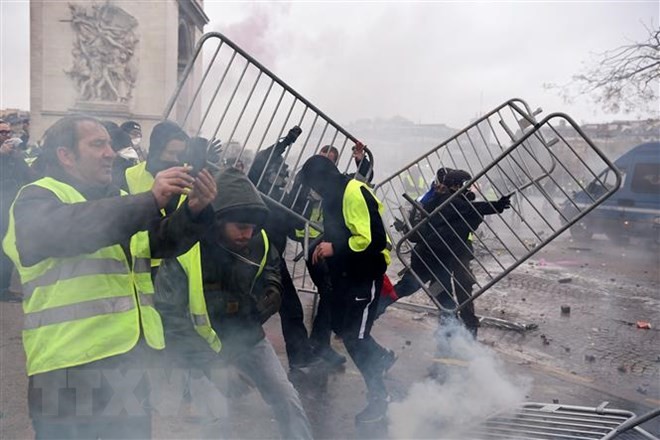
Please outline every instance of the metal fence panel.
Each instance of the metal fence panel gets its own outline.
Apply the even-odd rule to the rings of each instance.
[[[310,156],[317,154],[324,145],[334,145],[339,151],[337,166],[344,172],[354,170],[355,166],[351,149],[358,140],[274,74],[221,33],[206,33],[200,40],[177,88],[164,113],[164,117],[175,121],[193,135],[223,140],[220,162],[231,166],[241,161],[248,170],[255,174],[257,186],[270,204],[274,203],[294,214],[290,207],[299,200],[295,197],[285,200],[285,193],[290,189],[293,182],[292,175]],[[267,160],[255,169],[255,158],[272,146],[282,141],[294,126],[300,127],[302,132],[293,143],[284,150],[280,157],[276,154],[261,155]],[[287,179],[271,179],[274,168],[280,176],[288,175]],[[193,74],[194,65],[201,66],[200,74]],[[282,180],[287,180],[288,187],[281,188]]]
[[[635,414],[628,411],[601,407],[595,408],[567,405],[539,403],[526,403],[512,410],[503,411],[490,417],[476,427],[468,429],[468,433],[461,433],[461,438],[485,440],[504,439],[526,439],[531,440],[556,439],[579,440],[598,439],[602,440],[615,438],[625,425],[636,420]],[[638,428],[632,431],[628,438],[645,439],[658,439],[642,429]]]
[[[460,310],[568,228],[579,229],[579,220],[617,190],[621,183],[621,177],[615,167],[591,141],[571,118],[563,114],[552,114],[538,123],[523,101],[513,100],[505,103],[377,185],[376,193],[387,206],[386,224],[395,246],[399,264],[393,267],[410,269],[419,284],[441,309],[452,311]],[[429,213],[423,212],[419,221],[408,221],[413,205],[420,206],[414,199],[431,186],[437,170],[443,167],[466,170],[472,177],[462,188]],[[476,212],[493,211],[499,198],[511,194],[511,209],[482,216]],[[455,275],[460,271],[473,275],[476,287],[458,284]],[[454,303],[439,304],[438,294],[443,291],[454,293]],[[468,189],[475,197],[474,203],[461,204]],[[416,187],[412,185],[416,179],[421,181]]]

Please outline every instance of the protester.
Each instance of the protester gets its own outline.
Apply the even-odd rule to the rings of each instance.
[[[155,175],[160,172],[172,167],[183,166],[182,158],[186,150],[186,143],[190,137],[174,122],[165,120],[157,124],[151,132],[149,154],[146,161],[141,162],[134,166],[126,169],[125,176],[129,194],[138,194],[149,190],[153,184]],[[175,211],[181,204],[185,198],[183,194],[176,197],[171,197],[161,211],[163,217]],[[160,261],[154,258],[151,263],[153,276],[155,277]]]
[[[10,206],[21,187],[33,179],[33,173],[23,158],[23,153],[19,147],[20,139],[12,137],[10,124],[0,119],[0,233],[4,236],[8,227]],[[0,301],[19,302],[21,298],[9,292],[13,264],[4,252],[0,252]]]
[[[310,367],[319,363],[319,359],[313,352],[304,323],[304,315],[302,305],[283,256],[285,251],[291,221],[290,214],[284,209],[274,203],[270,205],[271,212],[264,226],[274,248],[279,252],[281,281],[283,286],[282,303],[280,310],[281,325],[284,338],[290,368],[294,369]],[[285,195],[284,190],[289,176],[288,167],[282,156],[288,147],[295,141],[302,131],[296,126],[290,130],[288,134],[277,143],[261,151],[256,155],[253,163],[248,172],[248,177],[261,193],[266,194],[276,200],[281,200]]]
[[[142,129],[140,124],[135,121],[128,121],[123,123],[120,127],[121,129],[130,135],[133,147],[138,155],[138,160],[141,162],[145,160],[145,155],[143,149],[141,148],[142,134]]]
[[[310,335],[310,340],[314,354],[318,356],[332,366],[340,366],[346,362],[346,358],[331,347],[331,315],[330,298],[332,294],[332,286],[328,268],[324,260],[312,265],[312,256],[320,240],[321,232],[310,226],[308,233],[309,248],[306,260],[306,266],[311,279],[317,288],[319,299],[318,307]],[[322,224],[323,220],[320,199],[317,194],[310,192],[308,187],[302,186],[301,177],[298,174],[284,204],[293,206],[294,211],[303,215],[318,224]],[[358,171],[348,177],[357,176],[358,180],[370,179],[373,175],[371,163],[365,154],[364,145],[358,143],[353,150],[353,155]],[[339,155],[337,148],[331,145],[324,145],[317,154],[328,158],[336,165]],[[294,240],[303,243],[305,238],[304,224],[294,221],[292,231],[289,236]]]
[[[148,262],[152,256],[163,257],[176,256],[188,250],[212,222],[212,214],[207,206],[216,196],[215,182],[207,172],[194,179],[183,166],[167,169],[157,174],[149,191],[125,197],[112,184],[112,162],[115,156],[108,133],[97,119],[87,116],[69,116],[61,119],[47,130],[43,148],[46,176],[22,188],[11,208],[8,232],[3,241],[3,247],[18,269],[24,292],[23,307],[24,313],[23,342],[27,362],[29,410],[36,438],[150,438],[151,430],[148,402],[149,388],[148,377],[140,372],[151,353],[164,348],[164,335],[160,318],[153,305],[153,291]],[[188,197],[183,206],[166,219],[159,212],[171,198],[188,191]]]
[[[271,243],[266,232],[262,228],[269,211],[255,188],[243,173],[233,168],[229,168],[217,178],[218,196],[213,203],[215,214],[215,227],[187,255],[163,261],[156,280],[156,306],[163,318],[168,350],[174,364],[205,371],[214,371],[224,366],[234,367],[255,384],[264,399],[274,411],[283,439],[312,439],[310,425],[299,398],[271,344],[265,337],[262,324],[278,311],[282,293],[279,252]]]
[[[341,174],[330,159],[316,155],[307,160],[300,171],[302,183],[320,195],[323,201],[323,241],[316,247],[312,260],[313,265],[323,260],[327,261],[332,285],[332,328],[341,338],[351,358],[358,368],[366,383],[368,406],[356,416],[356,423],[367,423],[378,422],[384,419],[387,411],[388,394],[383,379],[384,374],[392,365],[396,358],[393,352],[380,346],[371,335],[371,331],[383,282],[383,276],[390,261],[388,239],[381,217],[383,207],[366,184]]]
[[[501,213],[510,206],[509,198],[505,196],[496,201],[474,202],[474,194],[468,190],[457,196],[438,212],[432,215],[429,221],[411,238],[416,242],[411,257],[411,269],[393,286],[398,298],[409,296],[422,287],[415,275],[425,282],[432,282],[432,289],[437,291],[436,298],[443,307],[451,310],[471,297],[474,278],[469,268],[470,262],[473,258],[470,236],[484,220],[484,216]],[[467,171],[443,169],[438,177],[442,176],[435,193],[422,204],[423,210],[430,214],[456,193],[471,176]],[[461,310],[459,315],[467,329],[476,337],[479,322],[474,312],[474,306],[471,302]],[[382,314],[395,298],[382,299],[378,314]]]

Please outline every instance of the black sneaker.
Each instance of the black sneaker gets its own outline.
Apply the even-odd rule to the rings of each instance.
[[[320,357],[316,355],[310,353],[309,355],[292,360],[289,360],[289,369],[297,369],[315,367],[321,365],[322,361]]]
[[[369,402],[366,408],[365,408],[359,413],[355,416],[355,420],[356,424],[361,424],[376,423],[385,420],[387,414],[388,402],[386,399],[377,399]]]
[[[322,359],[328,364],[333,367],[338,367],[346,363],[347,360],[345,356],[342,355],[330,347],[327,347],[317,352],[318,356]]]

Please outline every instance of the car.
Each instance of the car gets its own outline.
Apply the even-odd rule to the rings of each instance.
[[[616,192],[569,229],[573,238],[579,240],[588,240],[595,234],[602,233],[618,244],[624,244],[634,237],[643,238],[656,247],[660,242],[660,142],[652,142],[638,145],[613,162],[621,177],[621,185]],[[562,208],[562,214],[567,218],[575,217],[578,208],[589,206],[597,199],[613,189],[617,184],[617,174],[614,170],[608,169],[600,174],[581,191],[575,192],[572,201],[567,201]]]

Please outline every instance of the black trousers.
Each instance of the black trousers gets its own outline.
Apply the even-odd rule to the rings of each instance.
[[[286,350],[289,363],[303,361],[311,355],[311,349],[309,340],[307,330],[304,324],[304,314],[302,305],[288,269],[284,258],[281,258],[280,272],[283,287],[281,308],[279,312],[280,316],[283,335],[285,342]]]
[[[383,380],[384,360],[387,350],[380,346],[370,334],[376,315],[383,280],[382,275],[360,279],[349,279],[344,276],[332,276],[333,293],[332,298],[332,327],[335,332],[342,337],[345,346],[350,356],[362,375],[367,387],[367,396],[369,401],[387,398],[387,391]]]
[[[331,302],[332,288],[332,284],[329,269],[326,262],[322,260],[314,266],[311,262],[311,256],[315,247],[310,248],[309,257],[306,262],[306,266],[309,274],[318,291],[319,297],[317,312],[314,320],[310,337],[310,341],[312,345],[317,351],[321,351],[326,348],[330,347],[332,328],[331,315],[332,317],[332,306]]]

